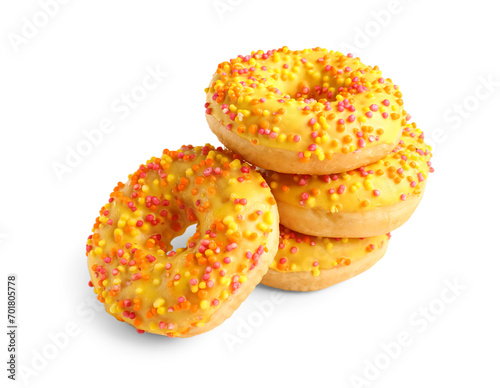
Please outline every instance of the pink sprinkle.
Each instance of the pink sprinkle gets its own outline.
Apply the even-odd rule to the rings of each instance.
[[[382,104],[385,106],[389,106],[390,104],[389,100],[385,99],[382,101]]]
[[[374,191],[373,189],[373,194],[376,196],[380,196],[380,191],[375,189]]]
[[[211,167],[207,168],[206,168],[203,173],[204,176],[206,177],[210,176],[213,172],[213,168]]]
[[[348,121],[351,122],[355,121],[355,116],[354,115],[351,115],[348,117]]]
[[[378,105],[374,104],[373,103],[370,107],[371,110],[375,112],[376,110],[377,112],[379,108]]]
[[[402,199],[400,200],[404,200],[402,201],[406,200],[406,194],[402,194],[400,198]]]
[[[226,247],[226,251],[228,251],[228,252],[233,250],[237,248],[237,244],[233,242],[232,244],[228,244]]]

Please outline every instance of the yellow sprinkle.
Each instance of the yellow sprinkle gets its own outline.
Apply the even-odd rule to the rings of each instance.
[[[226,225],[227,225],[232,222],[234,222],[234,218],[231,216],[227,216],[223,219],[223,223]]]
[[[157,298],[153,304],[154,307],[157,308],[163,306],[165,304],[165,300],[162,298]]]
[[[118,304],[117,303],[113,303],[110,308],[110,312],[113,313],[117,313]]]
[[[164,265],[160,263],[156,263],[158,264],[155,264],[154,269],[155,271],[159,271],[163,269],[164,267]]]
[[[266,232],[268,230],[268,226],[267,225],[263,223],[259,223],[257,226],[257,229],[262,230],[260,231]]]
[[[208,308],[209,306],[209,302],[206,300],[202,300],[200,303],[200,308],[203,309],[203,310]]]

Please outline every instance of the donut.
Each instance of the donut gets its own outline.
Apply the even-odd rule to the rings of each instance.
[[[378,67],[367,66],[361,63],[359,58],[320,48],[292,51],[284,47],[266,52],[261,50],[220,63],[206,91],[205,116],[211,129],[225,146],[237,152],[250,162],[260,167],[284,173],[315,174],[335,173],[351,170],[376,161],[388,155],[398,142],[402,129],[410,118],[403,107],[402,92],[389,78],[383,78]]]
[[[314,175],[282,174],[270,171],[264,172],[264,176],[270,186],[278,205],[281,223],[291,229],[308,235],[331,237],[364,237],[381,235],[392,231],[406,222],[418,205],[423,195],[427,176],[435,170],[431,167],[431,148],[425,144],[423,132],[413,123],[404,127],[401,139],[390,155],[376,162],[363,167],[338,174]]]
[[[288,229],[280,225],[279,249],[267,273],[263,278],[261,283],[271,287],[295,291],[312,291],[322,289],[356,276],[373,266],[386,253],[390,234],[366,238],[336,238],[316,237],[302,234]]]
[[[164,150],[160,158],[153,157],[130,176],[126,183],[118,183],[111,194],[108,202],[100,211],[87,242],[88,267],[91,277],[90,285],[110,315],[135,327],[139,333],[147,332],[174,337],[189,337],[211,330],[227,319],[261,280],[277,251],[279,232],[279,221],[276,204],[268,186],[260,174],[247,164],[226,151],[207,145],[203,147],[185,146],[176,151]],[[188,240],[186,247],[172,251],[171,239],[183,234],[187,227],[197,223],[196,231]]]

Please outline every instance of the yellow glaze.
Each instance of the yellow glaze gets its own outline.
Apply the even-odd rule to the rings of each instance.
[[[367,254],[381,248],[389,242],[390,234],[366,238],[335,238],[317,237],[306,235],[292,231],[280,225],[280,231],[279,248],[275,258],[270,268],[282,272],[297,272],[310,271],[313,276],[319,276],[322,270],[328,270],[344,266],[349,266],[352,262],[363,259]]]
[[[320,160],[331,159],[334,154],[347,154],[380,144],[394,144],[409,118],[403,108],[402,94],[389,78],[384,79],[378,67],[372,67],[362,64],[358,58],[320,48],[292,51],[285,47],[265,52],[261,50],[220,63],[207,90],[206,115],[212,115],[227,128],[253,144],[274,148],[296,151],[301,162],[308,163],[314,156]]]
[[[430,160],[431,156],[431,147],[425,144],[422,131],[413,123],[403,128],[402,136],[398,145],[391,154],[377,162],[358,169],[338,174],[324,175],[304,175],[282,174],[270,171],[263,173],[277,201],[308,208],[320,208],[333,213],[338,212],[361,212],[374,209],[407,200],[410,196],[421,195],[421,184],[433,170]]]
[[[127,183],[119,183],[111,194],[109,202],[102,208],[87,243],[88,264],[91,277],[91,285],[108,312],[118,319],[135,326],[139,332],[145,331],[174,337],[187,335],[192,327],[202,327],[216,310],[231,299],[245,284],[248,274],[259,265],[261,255],[268,250],[266,244],[271,233],[277,234],[277,221],[274,216],[275,200],[262,176],[230,153],[207,145],[203,147],[186,146],[177,151],[165,150],[160,158],[153,157],[130,176]],[[171,239],[183,234],[190,224],[197,224],[197,231],[188,241],[187,247],[171,251]]]

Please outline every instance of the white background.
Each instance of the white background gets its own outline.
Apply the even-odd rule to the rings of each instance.
[[[18,379],[37,388],[73,381],[79,386],[122,384],[139,387],[148,385],[214,387],[223,386],[408,387],[499,387],[500,336],[499,297],[499,175],[496,162],[499,151],[500,53],[498,12],[490,1],[399,0],[344,1],[194,0],[180,1],[72,0],[44,18],[39,1],[1,1],[0,22],[3,38],[0,43],[0,161],[2,181],[0,192],[1,289],[5,291],[7,273],[18,274],[18,362]],[[317,46],[354,52],[368,65],[377,65],[400,86],[407,109],[435,146],[433,163],[437,171],[429,178],[425,198],[410,221],[394,233],[387,254],[372,270],[341,284],[315,293],[290,293],[259,286],[229,320],[215,330],[191,339],[171,339],[147,334],[137,335],[132,327],[117,322],[99,306],[93,310],[95,296],[87,284],[85,244],[98,210],[106,201],[112,188],[151,156],[186,144],[219,143],[206,124],[204,116],[204,90],[219,62],[253,50],[283,47],[298,49]],[[112,121],[115,127],[59,180],[52,164],[65,162],[68,152],[86,139],[83,132],[95,129],[104,118]],[[141,84],[149,66],[169,73],[129,114],[116,112],[122,96]],[[400,332],[407,332],[411,342],[389,360],[382,346],[396,341]],[[466,286],[452,301],[439,302],[442,291],[448,294],[446,280]],[[28,38],[19,38],[33,17],[40,27]],[[436,314],[425,319],[419,314],[430,305]],[[365,365],[376,362],[386,369],[369,371]],[[7,358],[6,337],[2,346],[1,361]],[[354,375],[366,380],[366,384],[351,382]],[[260,313],[259,304],[267,307],[271,313]],[[7,304],[2,295],[2,312]]]

